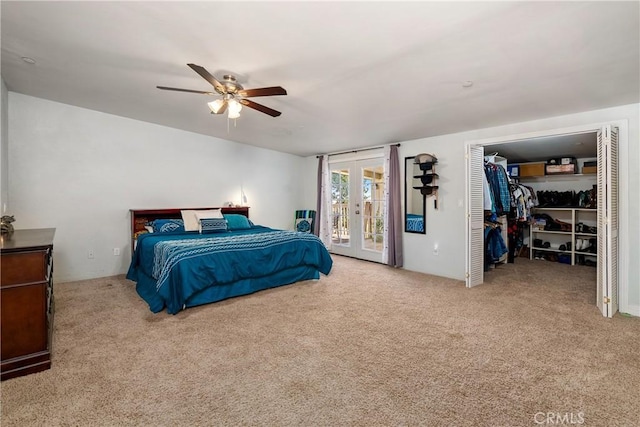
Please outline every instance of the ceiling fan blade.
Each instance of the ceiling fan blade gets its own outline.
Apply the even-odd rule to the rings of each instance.
[[[186,64],[191,68],[212,85],[213,85],[216,91],[221,94],[225,94],[225,87],[212,75],[204,68],[200,66],[195,64],[190,63]]]
[[[281,95],[287,95],[287,91],[283,88],[279,86],[274,87],[268,87],[252,89],[245,89],[238,91],[239,96],[250,97],[268,96]]]
[[[259,104],[247,99],[242,99],[238,101],[244,105],[269,115],[273,117],[277,117],[281,115],[281,112],[272,109],[263,105]]]
[[[157,86],[158,89],[176,91],[194,93],[210,95],[217,95],[216,93],[204,91],[176,88],[171,87]]]

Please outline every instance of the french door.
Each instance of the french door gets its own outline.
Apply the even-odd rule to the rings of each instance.
[[[369,159],[345,162],[330,163],[331,185],[331,213],[332,222],[331,251],[337,254],[344,255],[381,263],[384,243],[384,215],[385,209],[384,202],[384,164],[382,158]]]

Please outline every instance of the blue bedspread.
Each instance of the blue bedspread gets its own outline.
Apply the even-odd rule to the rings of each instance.
[[[137,282],[137,291],[155,313],[166,307],[168,312],[175,314],[188,304],[190,298],[213,286],[223,286],[254,279],[269,278],[267,287],[273,287],[273,277],[284,277],[278,280],[293,280],[294,275],[287,275],[287,271],[318,271],[328,275],[332,266],[332,259],[322,242],[313,234],[279,230],[254,225],[251,229],[224,233],[202,234],[192,232],[186,233],[150,233],[139,236],[127,278]]]

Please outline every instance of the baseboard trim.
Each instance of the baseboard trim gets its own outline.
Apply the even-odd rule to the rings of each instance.
[[[619,310],[622,313],[632,315],[638,317],[640,317],[640,305],[628,305],[625,307],[620,307]]]

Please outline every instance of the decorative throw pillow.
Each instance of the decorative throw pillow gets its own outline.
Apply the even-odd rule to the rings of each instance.
[[[154,233],[175,232],[185,232],[184,221],[180,219],[158,219],[151,222],[151,225]]]
[[[228,230],[227,220],[223,218],[204,218],[199,221],[200,227],[200,233],[204,234],[211,233],[216,233],[227,232]]]
[[[247,217],[243,215],[237,214],[225,214],[224,217],[228,223],[228,229],[232,231],[237,230],[250,229],[251,225]]]
[[[310,233],[314,230],[311,229],[311,222],[312,220],[308,218],[300,218],[296,219],[296,231],[301,232]]]
[[[220,209],[213,209],[209,210],[181,210],[182,218],[184,222],[184,226],[186,231],[199,231],[199,221],[200,217],[205,218],[222,218],[222,214]]]

